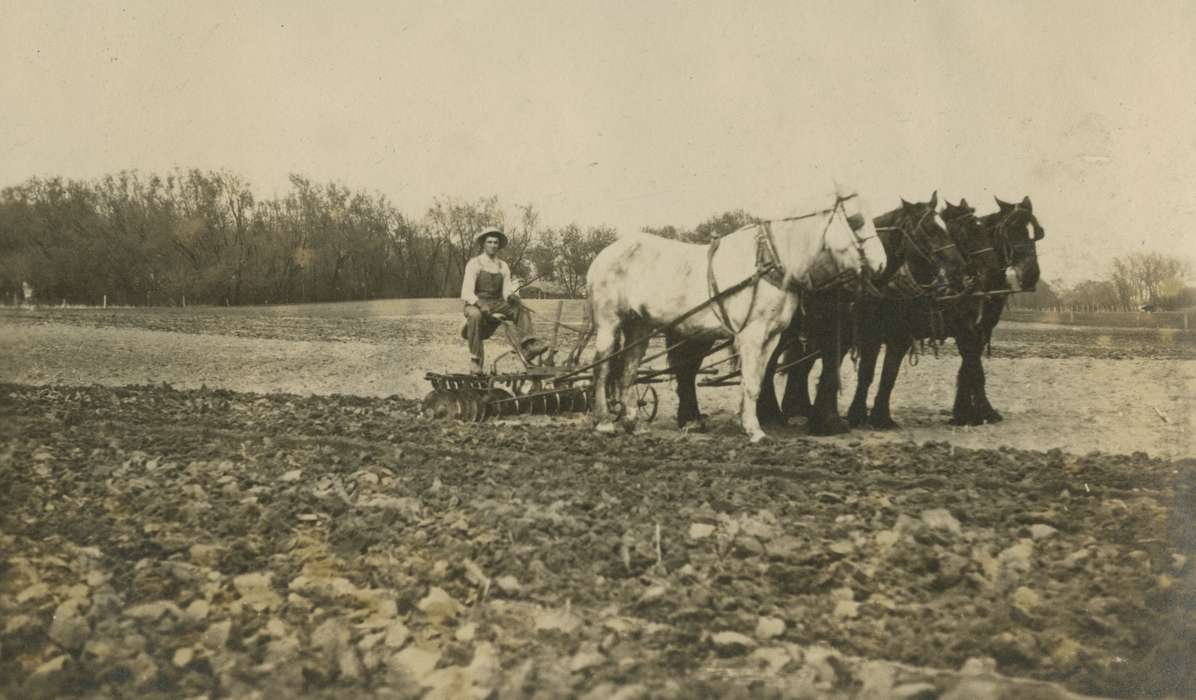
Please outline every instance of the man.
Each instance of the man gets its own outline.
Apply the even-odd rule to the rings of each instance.
[[[531,315],[521,304],[507,263],[498,257],[498,251],[507,245],[507,236],[497,228],[491,227],[483,230],[475,237],[475,244],[482,248],[482,252],[466,264],[461,293],[466,321],[461,335],[467,341],[471,358],[471,370],[475,373],[484,373],[484,340],[490,337],[504,319],[513,321],[524,358],[531,359],[546,351],[547,345],[533,337]]]

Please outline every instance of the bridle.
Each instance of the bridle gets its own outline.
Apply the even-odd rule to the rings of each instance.
[[[843,203],[857,196],[852,194],[847,196],[837,195],[835,204],[829,208],[797,216],[781,219],[760,221],[755,225],[756,255],[756,270],[751,276],[728,289],[720,291],[713,270],[713,259],[720,246],[720,238],[713,239],[707,248],[707,283],[715,315],[723,326],[733,334],[737,332],[722,302],[727,293],[750,286],[751,294],[747,315],[749,319],[755,306],[760,281],[763,280],[783,291],[788,287],[787,272],[778,253],[771,224],[775,222],[786,222],[806,219],[818,216],[829,215],[821,237],[821,249],[828,252],[827,237],[831,223],[838,212],[842,211],[850,229],[861,261],[861,267],[866,269],[865,241],[876,236],[861,236],[856,232],[865,225],[862,217],[853,217],[847,214]],[[835,256],[830,255],[833,268],[831,278],[815,283],[812,266],[805,274],[810,283],[798,286],[802,291],[820,291],[837,287],[854,279],[856,271],[842,268]],[[874,290],[864,274],[864,283]]]
[[[826,239],[836,214],[842,213],[851,233],[862,270],[867,270],[867,259],[865,251],[866,242],[873,238],[878,238],[878,234],[867,236],[858,233],[867,224],[862,216],[848,215],[844,203],[858,197],[858,192],[846,195],[836,195],[835,203],[828,208],[800,215],[779,219],[762,221],[758,224],[763,232],[762,243],[767,245],[768,256],[777,267],[781,267],[771,228],[772,223],[802,220],[818,216],[828,216],[821,235],[822,250],[831,250]],[[822,291],[840,286],[854,280],[857,275],[855,270],[844,268],[831,256],[835,271],[830,278],[816,283],[811,278],[809,285],[804,285],[805,291]],[[873,294],[879,294],[870,279],[869,275],[859,275],[865,287]]]
[[[1021,208],[1020,204],[1014,204],[1010,210],[999,220],[994,228],[996,237],[1001,242],[1004,258],[1002,268],[1007,267],[1013,264],[1016,255],[1016,251],[1028,248],[1033,251],[1036,257],[1036,241],[1043,237],[1037,233],[1042,229],[1034,220],[1035,236],[1032,240],[1013,242],[1006,230],[1015,215],[1023,212],[1033,218],[1032,210]]]
[[[853,238],[863,273],[859,275],[862,285],[862,289],[873,295],[878,295],[879,291],[874,285],[868,272],[868,260],[865,252],[866,242],[871,239],[880,237],[878,233],[868,236],[861,235],[859,231],[867,224],[863,217],[859,215],[854,216],[847,213],[844,203],[857,197],[858,192],[847,195],[836,194],[835,204],[830,208],[819,213],[824,214],[829,213],[822,235],[823,249],[829,249],[826,243],[826,236],[836,213],[842,213]],[[852,270],[840,270],[830,286],[839,286],[854,279],[857,274]]]
[[[930,265],[937,266],[937,261],[933,256],[946,250],[958,247],[954,241],[938,247],[933,247],[928,250],[924,249],[915,237],[909,231],[923,231],[926,220],[935,212],[928,206],[926,210],[914,225],[908,230],[904,225],[877,227],[876,231],[897,231],[902,235],[903,241],[910,245],[915,252]]]
[[[925,248],[911,231],[925,232],[925,226],[927,219],[935,213],[932,207],[928,206],[912,227],[900,225],[877,227],[877,231],[895,231],[899,233],[903,244],[907,246],[915,252],[929,265],[933,268],[938,269],[942,267],[934,256],[952,248],[959,249],[954,239],[942,246]],[[925,284],[917,281],[913,276],[907,264],[902,266],[906,268],[907,272],[908,282],[912,282],[921,291],[909,297],[911,298],[930,293],[937,285],[937,279]],[[894,275],[898,270],[894,269]]]
[[[955,237],[960,244],[958,248],[975,274],[983,273],[989,269],[975,260],[986,253],[991,253],[995,259],[995,269],[1003,270],[1006,266],[1003,257],[1003,251],[998,251],[995,245],[974,249],[970,249],[964,246],[963,242],[967,237],[961,226],[960,231]],[[961,210],[949,217],[944,216],[944,220],[948,225],[948,233],[952,232],[950,227],[956,222],[970,217],[974,220],[976,228],[984,230],[983,224],[974,215],[974,210],[969,208],[961,208]]]

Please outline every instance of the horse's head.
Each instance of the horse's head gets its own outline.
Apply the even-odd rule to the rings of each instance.
[[[821,290],[859,282],[869,285],[873,277],[883,272],[886,264],[885,250],[878,237],[875,228],[855,194],[837,195],[833,206],[820,211],[770,222],[775,224],[776,237],[788,278],[787,283],[806,290]]]
[[[887,268],[888,260],[885,248],[879,237],[872,220],[866,211],[865,206],[860,197],[854,194],[847,196],[838,195],[836,205],[843,214],[843,219],[847,225],[846,234],[850,236],[850,246],[854,251],[859,263],[861,275],[866,281],[883,275]],[[842,253],[849,256],[850,252]]]
[[[890,247],[895,250],[917,282],[925,287],[934,284],[953,290],[962,288],[965,269],[965,261],[954,239],[949,232],[944,221],[936,210],[938,202],[936,191],[927,202],[913,203],[901,199],[901,207],[876,218],[877,229],[886,234]]]
[[[1027,195],[1020,203],[1010,204],[995,197],[999,210],[980,219],[983,225],[992,232],[995,246],[1000,250],[1008,288],[1017,291],[1034,291],[1040,274],[1037,258],[1036,242],[1045,237],[1045,231],[1034,215],[1031,200]]]
[[[969,287],[986,291],[1004,287],[1004,271],[1003,252],[995,242],[994,232],[983,224],[966,200],[962,198],[957,206],[946,202],[941,215],[946,224],[948,232],[952,235],[965,259],[967,274],[970,278]]]

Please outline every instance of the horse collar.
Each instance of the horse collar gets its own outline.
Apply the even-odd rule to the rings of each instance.
[[[762,273],[762,278],[778,289],[784,290],[785,276],[785,271],[778,254],[770,223],[766,221],[757,228],[756,237],[756,267],[758,272]]]
[[[773,240],[769,222],[763,222],[758,226],[756,236],[756,272],[738,285],[750,284],[752,289],[747,316],[744,324],[750,319],[756,302],[760,280],[764,279],[777,288],[783,291],[785,274]],[[723,303],[724,293],[719,291],[713,268],[713,259],[722,239],[715,237],[709,245],[707,255],[707,277],[710,300],[714,305],[714,314],[721,324],[732,334],[738,334]]]

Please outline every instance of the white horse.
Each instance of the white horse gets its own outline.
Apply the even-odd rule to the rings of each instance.
[[[741,423],[754,444],[765,437],[756,416],[756,403],[767,362],[784,330],[797,310],[802,290],[825,288],[882,272],[887,259],[870,217],[860,212],[858,198],[838,196],[831,208],[801,216],[746,226],[707,246],[679,242],[645,234],[623,237],[600,252],[589,268],[587,279],[592,316],[596,333],[595,416],[599,432],[615,432],[607,401],[607,385],[612,363],[602,361],[619,351],[623,375],[611,386],[615,399],[621,400],[624,391],[635,382],[650,335],[667,325],[669,338],[689,338],[699,345],[733,335],[741,370]],[[686,312],[718,296],[721,289],[729,293],[686,317]],[[623,418],[628,430],[636,428],[633,411]],[[760,274],[770,267],[775,274]],[[623,349],[618,351],[620,330]]]

